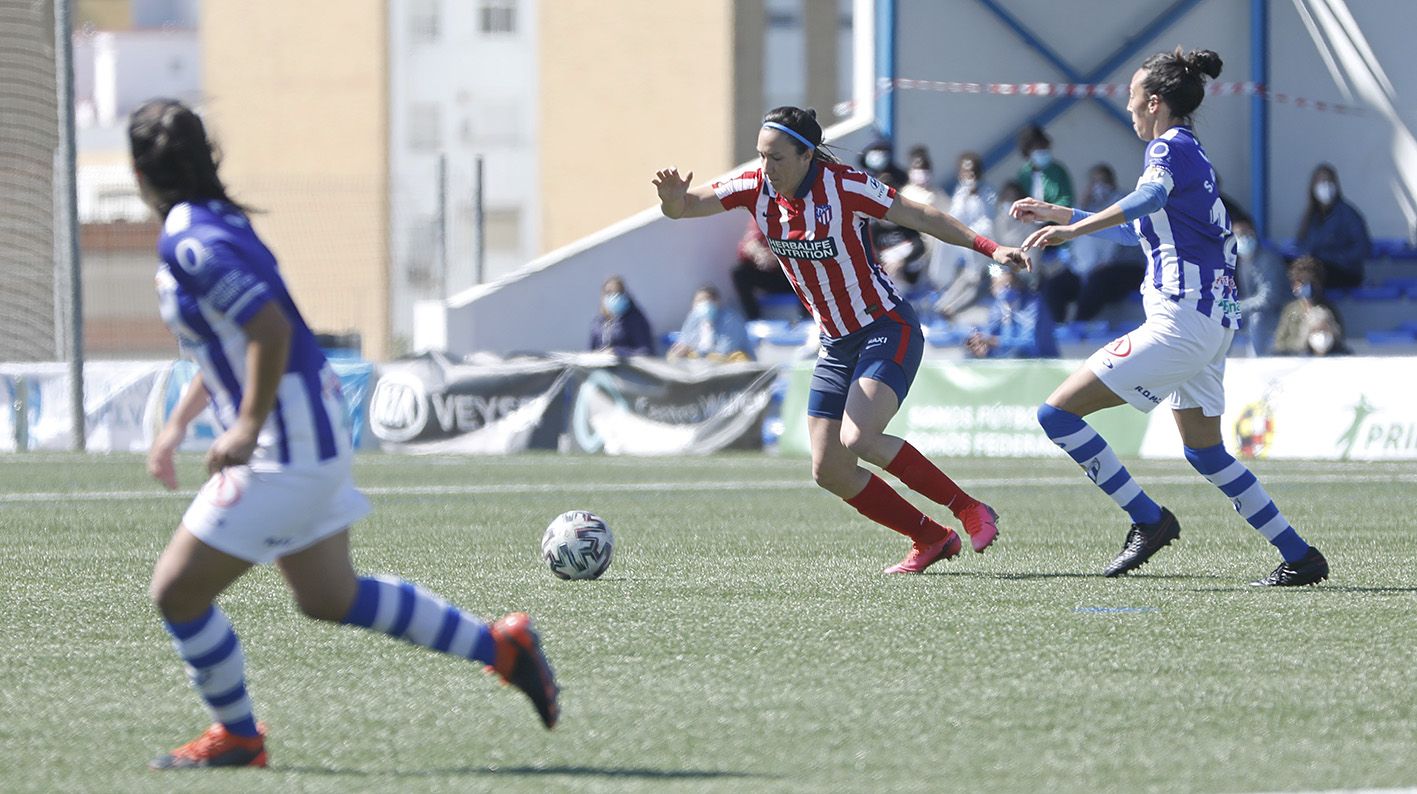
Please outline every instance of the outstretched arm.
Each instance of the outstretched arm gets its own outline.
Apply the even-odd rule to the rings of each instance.
[[[706,185],[690,189],[693,172],[681,177],[676,167],[657,171],[652,183],[656,186],[661,204],[660,208],[664,215],[672,219],[704,217],[723,212],[725,208],[715,193],[712,186]]]
[[[1068,209],[1066,223],[1057,217],[1063,208],[1050,205],[1046,215],[1038,212],[1037,217],[1049,220],[1055,220],[1063,225],[1043,227],[1032,233],[1024,243],[1024,249],[1061,244],[1077,237],[1112,229],[1154,212],[1164,206],[1168,196],[1165,186],[1159,182],[1144,182],[1134,191],[1100,212],[1093,214]],[[1103,235],[1112,241],[1128,245],[1140,245],[1135,234],[1109,234]],[[1026,199],[1014,204],[1014,216],[1019,217],[1029,214],[1029,206],[1020,207]]]
[[[996,263],[1019,269],[1031,269],[1031,263],[1027,256],[1015,248],[997,245],[992,241],[982,237],[953,216],[938,209],[897,195],[885,216],[887,221],[930,235],[950,244],[975,250],[988,256]]]

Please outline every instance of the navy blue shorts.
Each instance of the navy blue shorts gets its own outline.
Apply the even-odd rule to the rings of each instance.
[[[917,315],[909,304],[902,302],[888,313],[860,330],[836,339],[823,338],[821,351],[812,378],[807,411],[809,416],[839,420],[843,417],[849,386],[858,379],[868,378],[882,382],[892,389],[902,404],[918,370],[923,354],[923,335]]]

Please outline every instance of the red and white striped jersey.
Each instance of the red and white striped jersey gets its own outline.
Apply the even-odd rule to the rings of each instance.
[[[859,330],[892,310],[901,300],[893,284],[878,264],[868,228],[869,218],[882,218],[892,205],[896,191],[864,173],[841,164],[814,161],[795,197],[775,193],[760,168],[713,184],[714,191],[725,209],[745,208],[752,213],[801,301],[809,309],[825,337],[838,338]]]

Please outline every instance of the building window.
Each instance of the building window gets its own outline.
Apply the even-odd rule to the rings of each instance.
[[[516,17],[517,5],[516,0],[481,0],[479,12],[479,30],[485,34],[516,34]]]
[[[441,107],[435,103],[424,102],[414,104],[410,107],[408,137],[409,149],[416,152],[434,152],[439,150],[442,144],[441,125]]]
[[[440,20],[440,0],[412,0],[409,9],[408,24],[410,37],[413,41],[424,42],[433,42],[437,40],[439,34]]]

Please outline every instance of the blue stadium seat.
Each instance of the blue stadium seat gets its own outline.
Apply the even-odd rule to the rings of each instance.
[[[1414,333],[1398,330],[1390,331],[1371,331],[1366,334],[1366,338],[1369,344],[1375,346],[1402,345],[1411,345],[1414,341]]]
[[[1393,288],[1405,293],[1409,293],[1412,289],[1417,289],[1417,277],[1407,277],[1389,277],[1383,280],[1381,286],[1386,287]]]
[[[1394,286],[1361,286],[1347,291],[1347,297],[1352,300],[1364,302],[1402,300],[1403,290]]]
[[[680,332],[676,330],[663,334],[660,340],[663,351],[667,349],[676,343],[680,335]]]
[[[1324,291],[1325,297],[1332,301],[1341,301],[1346,300],[1349,296],[1349,290],[1343,289],[1328,289]]]
[[[1417,247],[1412,246],[1408,241],[1401,238],[1377,238],[1372,241],[1372,257],[1377,258],[1388,258],[1400,260],[1417,260]]]

